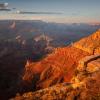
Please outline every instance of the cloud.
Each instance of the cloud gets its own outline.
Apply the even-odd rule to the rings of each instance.
[[[17,11],[18,14],[48,14],[46,15],[51,14],[56,14],[54,15],[59,14],[63,14],[59,12],[36,12],[24,11]]]
[[[8,3],[0,3],[0,11],[10,11],[12,10],[8,8]]]
[[[8,7],[8,3],[0,3],[0,8],[3,9]]]
[[[11,11],[11,9],[0,9],[0,11]]]

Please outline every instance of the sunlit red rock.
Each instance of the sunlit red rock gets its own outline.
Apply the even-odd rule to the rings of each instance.
[[[100,100],[100,79],[99,81],[100,75],[100,69],[96,72],[95,71],[95,70],[89,73],[88,72],[87,70],[83,71],[78,70],[80,71],[75,75],[73,75],[73,78],[78,78],[76,79],[81,81],[78,81],[78,82],[75,80],[72,82],[67,83],[65,82],[61,84],[61,83],[51,87],[40,90],[35,92],[31,92],[25,93],[22,95],[16,95],[16,97],[10,100],[36,100],[36,99],[47,100],[47,99],[50,100]],[[90,55],[90,57],[88,57],[90,60],[89,61],[86,65],[85,70],[86,68],[91,66],[91,64],[95,66],[93,67],[100,68],[100,60],[100,56],[98,56],[98,59],[96,55],[92,55],[92,59],[93,58],[92,60]],[[78,77],[79,75],[82,79],[80,80]],[[80,62],[84,61],[85,60],[81,59]],[[98,65],[95,65],[95,63],[97,63],[98,61]],[[84,57],[84,59],[86,59],[88,58],[87,57]],[[85,65],[81,66],[84,67],[84,66]],[[81,73],[81,77],[80,75]],[[83,77],[84,75],[84,79]]]
[[[73,46],[77,48],[92,54],[99,54],[100,52],[100,28],[99,30],[95,32],[91,35],[87,37],[82,39],[79,41],[74,43]]]
[[[74,73],[74,69],[75,70],[79,60],[85,56],[89,55],[90,54],[79,49],[72,47],[67,47],[63,48],[59,48],[55,49],[55,50],[51,55],[50,53],[47,57],[40,61],[35,63],[36,62],[30,63],[27,67],[26,65],[25,72],[25,73],[23,77],[24,81],[29,81],[29,80],[31,81],[35,79],[33,78],[36,74],[40,74],[40,78],[41,79],[37,80],[37,87],[42,88],[48,87],[57,83],[64,82],[64,81],[66,82],[70,81],[70,80],[72,77]]]
[[[24,94],[21,98],[28,99],[33,98],[33,100],[37,99],[35,98],[40,98],[43,100],[47,99],[45,98],[50,98],[50,100],[57,98],[61,99],[62,100],[64,99],[73,100],[76,98],[77,98],[80,100],[91,100],[91,98],[96,98],[96,100],[98,100],[98,99],[100,95],[100,87],[99,83],[100,71],[100,55],[99,51],[100,43],[100,30],[98,30],[98,31],[87,37],[75,43],[71,46],[69,46],[61,48],[56,48],[52,53],[47,55],[47,57],[46,57],[41,60],[37,62],[30,62],[28,61],[25,67],[25,71],[23,77],[23,82],[28,82],[32,84],[33,81],[36,80],[36,88],[39,89],[43,89],[43,90],[38,91],[30,94],[29,93]],[[62,83],[63,82],[67,83],[63,86],[59,83]],[[52,95],[54,90],[55,92],[56,90],[57,96],[56,94]],[[37,80],[35,79],[38,74],[39,76],[39,78]],[[60,84],[59,88],[58,89],[56,84]],[[54,86],[50,88],[48,88],[50,86]],[[45,89],[42,88],[46,88],[48,89]],[[63,88],[64,90],[61,89]],[[43,94],[42,96],[40,95]],[[92,85],[93,83],[93,87]]]

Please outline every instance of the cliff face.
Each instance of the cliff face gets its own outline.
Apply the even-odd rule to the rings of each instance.
[[[26,93],[21,96],[20,95],[16,96],[17,97],[12,100],[18,100],[18,98],[20,98],[26,100],[34,100],[39,99],[46,100],[48,97],[48,100],[91,100],[99,100],[100,98],[100,87],[99,83],[100,83],[99,79],[100,75],[100,34],[100,30],[97,31],[90,36],[86,37],[70,46],[63,48],[59,48],[55,49],[53,53],[48,55],[47,57],[40,61],[35,63],[33,62],[27,63],[25,67],[25,73],[24,71],[23,81],[26,82],[27,82],[32,85],[32,83],[36,77],[37,73],[39,76],[36,82],[36,88],[40,88],[44,89],[42,90],[38,90],[40,91]],[[46,88],[47,89],[45,89],[42,88]],[[51,86],[53,87],[48,87]]]
[[[100,100],[100,79],[99,81],[100,73],[100,53],[99,55],[95,55],[87,56],[80,60],[81,63],[79,63],[77,68],[76,71],[76,72],[72,79],[69,83],[65,82],[60,84],[58,84],[54,86],[44,89],[34,92],[32,92],[24,93],[21,97],[18,93],[17,96],[13,99],[10,100]]]
[[[78,61],[82,58],[89,55],[94,54],[100,54],[100,30],[98,30],[98,31],[92,34],[92,35],[82,39],[80,41],[76,42],[71,46],[66,47],[62,48],[57,48],[52,52],[54,53],[49,54],[47,57],[40,61],[35,63],[33,62],[32,62],[25,66],[25,71],[23,77],[23,83],[25,80],[25,84],[26,82],[31,85],[32,85],[34,80],[36,80],[36,88],[45,88],[53,85],[57,83],[65,82],[69,82],[72,78],[75,70],[78,64]],[[36,79],[37,75],[39,76],[37,80]]]
[[[90,54],[79,49],[72,47],[66,47],[64,48],[59,48],[55,49],[55,51],[51,54],[50,54],[45,58],[39,62],[33,63],[32,61],[31,63],[26,65],[25,68],[25,73],[23,77],[23,81],[26,81],[30,83],[36,78],[36,77],[38,73],[40,77],[39,78],[37,81],[36,86],[38,88],[45,88],[53,85],[57,83],[65,82],[69,82],[71,79],[74,73],[74,71],[76,68],[79,60],[85,56]]]
[[[92,54],[100,54],[100,28],[99,30],[92,34],[92,35],[82,39],[79,41],[75,43],[74,44],[73,46],[77,48]]]

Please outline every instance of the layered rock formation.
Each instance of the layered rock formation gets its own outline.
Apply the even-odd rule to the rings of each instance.
[[[79,41],[75,43],[71,46],[66,47],[62,48],[56,48],[53,53],[48,55],[47,57],[40,61],[35,63],[33,62],[28,65],[26,65],[25,70],[25,72],[23,78],[24,81],[31,83],[30,85],[32,85],[32,83],[37,76],[38,74],[39,76],[39,78],[36,83],[36,88],[45,88],[53,85],[57,83],[64,82],[69,82],[72,77],[80,59],[86,56],[93,54],[99,54],[100,44],[100,30],[98,30],[98,31],[92,34],[92,35],[82,39],[82,40]]]
[[[81,63],[82,62],[85,64],[80,64],[79,62],[79,64],[77,68],[76,73],[73,77],[70,83],[64,83],[56,85],[52,87],[37,91],[38,92],[32,92],[26,93],[21,96],[18,93],[17,96],[13,99],[10,100],[100,100],[100,79],[99,81],[100,73],[100,55],[93,55],[91,56],[85,57],[85,58],[80,60]],[[81,69],[80,67],[81,65]]]
[[[36,88],[42,88],[42,89],[43,90],[38,90],[40,91],[26,93],[21,96],[19,94],[13,99],[11,100],[47,100],[45,99],[52,100],[100,100],[100,79],[99,81],[100,73],[100,51],[99,53],[100,47],[100,30],[97,31],[90,36],[86,37],[70,46],[63,48],[59,48],[55,49],[53,53],[48,55],[47,57],[40,61],[35,63],[36,62],[31,62],[26,65],[24,74],[23,79],[23,81],[27,82],[32,85],[32,83],[38,73],[39,76],[36,82]],[[43,89],[43,88],[47,88],[45,89]]]
[[[90,36],[82,39],[79,41],[74,43],[73,46],[84,51],[88,52],[92,54],[100,54],[100,29],[94,33]]]
[[[90,54],[79,49],[72,47],[66,47],[64,48],[59,48],[55,49],[55,50],[51,55],[50,53],[47,57],[40,61],[35,63],[36,62],[31,62],[31,63],[25,66],[25,70],[23,78],[23,81],[30,83],[27,85],[31,85],[33,81],[34,81],[37,76],[38,75],[39,75],[39,79],[38,79],[36,84],[36,88],[45,88],[53,85],[57,83],[65,82],[69,82],[71,79],[78,64],[78,61],[85,56],[89,55]]]

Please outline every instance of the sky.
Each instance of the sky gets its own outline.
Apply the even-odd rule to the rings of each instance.
[[[99,23],[100,21],[100,0],[0,0],[0,4],[3,3],[8,4],[8,6],[4,9],[2,11],[2,7],[0,7],[0,20],[14,19],[19,20],[41,20],[49,22],[53,22],[66,23]],[[10,10],[5,10],[7,9],[9,9]]]

